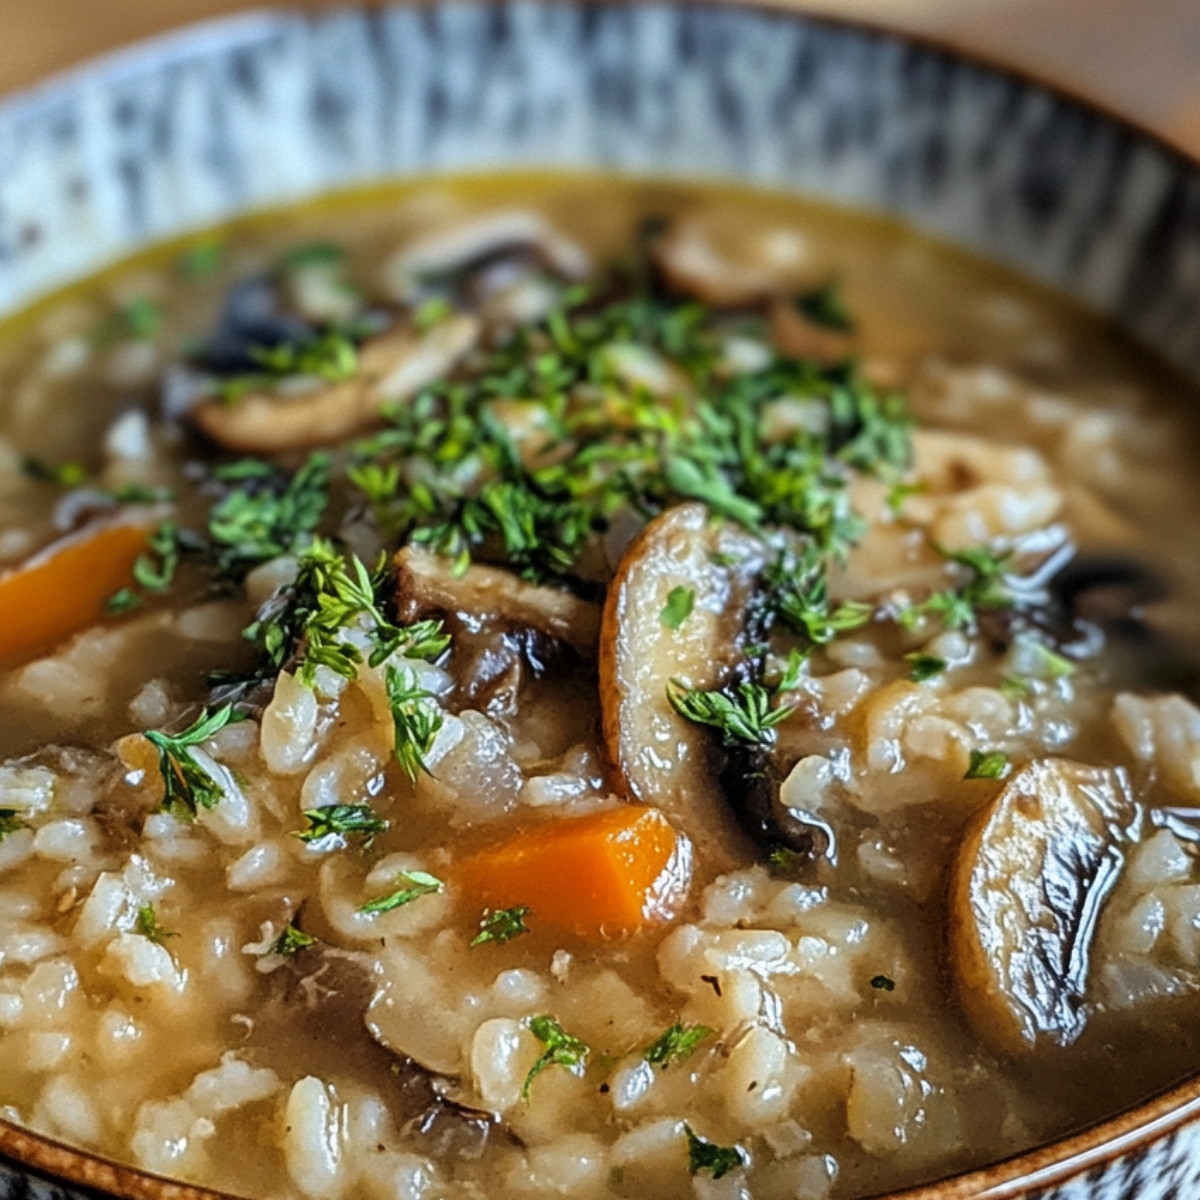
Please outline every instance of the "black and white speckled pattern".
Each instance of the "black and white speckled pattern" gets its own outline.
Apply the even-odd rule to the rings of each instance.
[[[0,312],[144,243],[217,221],[239,212],[386,176],[522,165],[732,178],[894,212],[1053,283],[1132,327],[1163,352],[1200,377],[1200,170],[1130,131],[1039,88],[896,38],[782,14],[704,4],[452,0],[435,7],[340,11],[314,19],[284,14],[252,14],[142,46],[0,105]],[[978,1196],[1048,1200],[1196,1200],[1200,1195],[1200,1125],[1188,1124],[1150,1147],[1064,1181],[1061,1166],[1022,1188],[1000,1183]],[[88,1194],[35,1181],[0,1159],[0,1200],[88,1200]]]
[[[515,2],[337,12],[317,19],[268,14],[208,26],[201,37],[171,37],[0,108],[0,309],[109,259],[138,242],[214,221],[239,210],[387,175],[499,165],[608,166],[619,170],[734,177],[905,214],[924,226],[1034,272],[1132,325],[1172,358],[1200,372],[1200,174],[1190,165],[1089,111],[1005,76],[892,38],[783,15],[705,5]]]
[[[34,1176],[0,1157],[0,1200],[104,1200],[100,1193],[57,1184],[39,1176]]]

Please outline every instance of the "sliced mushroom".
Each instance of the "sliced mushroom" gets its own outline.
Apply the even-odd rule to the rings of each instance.
[[[1091,946],[1102,906],[1117,880],[1123,861],[1123,846],[1135,832],[1139,814],[1123,771],[1055,759],[1032,762],[1017,772],[971,826],[955,863],[951,886],[949,925],[951,963],[962,1004],[981,1037],[1002,1052],[1030,1051],[1047,1044],[1066,1045],[1076,1040],[1086,1024],[1085,998]]]
[[[215,328],[208,342],[192,359],[195,366],[218,375],[235,375],[257,370],[258,364],[253,353],[312,337],[316,331],[312,325],[288,309],[277,280],[269,275],[254,275],[235,282],[227,294]]]
[[[517,257],[529,259],[569,279],[584,278],[590,271],[590,258],[581,247],[557,231],[538,213],[525,210],[505,210],[484,214],[429,233],[406,245],[389,263],[387,271],[403,296],[418,295],[424,282],[499,270],[499,284],[495,279],[486,290],[494,291],[512,281],[504,264]]]
[[[369,428],[379,420],[381,406],[388,401],[404,401],[450,372],[477,340],[480,326],[475,317],[457,314],[420,335],[404,327],[365,341],[359,351],[359,368],[352,378],[336,382],[317,382],[308,390],[290,393],[281,388],[257,390],[228,403],[216,397],[200,405],[192,416],[197,427],[222,445],[242,453],[277,453],[335,442]]]
[[[739,527],[712,519],[704,504],[690,503],[671,509],[650,523],[629,547],[609,591],[601,625],[599,669],[603,729],[607,750],[625,798],[658,807],[688,836],[702,856],[722,870],[737,861],[739,848],[748,849],[721,792],[707,730],[680,717],[668,700],[668,686],[673,679],[693,688],[714,689],[731,680],[744,660],[742,645],[748,614],[768,552],[764,543]],[[691,589],[693,600],[691,613],[674,630],[662,615],[675,588]]]
[[[758,747],[737,746],[729,752],[720,780],[727,801],[749,836],[759,845],[786,849],[804,863],[824,857],[836,860],[836,836],[830,824],[814,813],[787,806],[781,799],[781,778],[767,751]]]
[[[600,606],[562,588],[533,584],[502,568],[474,563],[462,574],[456,574],[450,561],[414,545],[402,548],[395,557],[398,577],[398,607],[401,618],[408,621],[434,613],[456,613],[503,626],[533,629],[570,645],[581,657],[590,660],[596,655],[600,624]]]
[[[833,364],[844,360],[851,354],[854,344],[852,334],[847,330],[835,329],[806,317],[790,300],[776,300],[770,307],[769,316],[770,339],[773,345],[784,354],[825,364]]]
[[[780,290],[779,274],[765,266],[736,259],[721,251],[702,221],[686,217],[673,222],[653,246],[654,261],[671,291],[693,297],[719,309],[760,307],[775,298]]]

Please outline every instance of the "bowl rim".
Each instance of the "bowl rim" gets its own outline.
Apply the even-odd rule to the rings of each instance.
[[[1076,1180],[1099,1167],[1147,1147],[1200,1119],[1200,1072],[1196,1070],[1173,1085],[1065,1137],[929,1183],[869,1195],[862,1200],[1019,1200],[1033,1191]],[[1039,91],[1095,117],[1200,175],[1200,152],[1080,87],[1072,86],[983,49],[958,43],[952,35],[902,29],[879,19],[812,8],[803,0],[654,0],[673,7],[739,10],[800,19],[809,24],[887,41],[969,65],[1028,90]],[[258,29],[266,30],[298,20],[311,25],[334,15],[403,6],[423,7],[443,0],[336,0],[325,8],[254,7],[189,22],[112,48],[55,70],[35,82],[0,94],[0,125],[54,100],[65,89],[82,87],[94,80],[116,80],[133,73],[149,60],[156,63],[194,56],[198,43],[215,49]],[[98,1200],[254,1200],[248,1197],[183,1182],[88,1151],[25,1128],[0,1116],[0,1161],[57,1181],[99,1191]],[[633,0],[534,0],[539,6],[637,3]],[[509,0],[472,0],[476,3],[498,4]]]

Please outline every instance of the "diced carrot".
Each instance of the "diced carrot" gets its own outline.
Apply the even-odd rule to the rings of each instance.
[[[12,663],[50,650],[68,637],[106,618],[106,602],[113,593],[132,582],[132,566],[147,547],[150,531],[146,526],[128,522],[114,522],[59,540],[19,566],[0,575],[0,663]]]
[[[551,819],[467,858],[453,873],[457,883],[479,906],[496,909],[526,904],[532,911],[529,923],[592,938],[610,938],[632,933],[649,922],[669,916],[672,904],[686,888],[691,866],[691,848],[657,809],[625,804],[618,808],[580,817]]]

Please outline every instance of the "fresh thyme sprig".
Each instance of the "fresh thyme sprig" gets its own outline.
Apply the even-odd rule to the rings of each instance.
[[[428,772],[426,759],[443,724],[443,715],[434,695],[420,686],[413,671],[388,664],[385,673],[385,683],[394,726],[394,751],[396,759],[412,783],[422,771]]]
[[[436,658],[450,643],[438,620],[421,621],[409,626],[396,626],[385,613],[382,595],[390,579],[385,563],[373,575],[355,555],[345,559],[331,542],[317,537],[300,556],[296,580],[276,593],[262,608],[244,635],[259,648],[264,660],[262,674],[273,674],[295,659],[302,682],[311,686],[317,667],[323,665],[345,678],[355,679],[365,654],[347,632],[359,628],[371,645],[365,660],[374,668],[396,653],[413,658]]]
[[[545,1044],[546,1048],[532,1066],[521,1088],[521,1099],[528,1101],[533,1080],[542,1072],[552,1066],[559,1065],[577,1075],[583,1073],[591,1050],[584,1041],[566,1032],[552,1015],[539,1015],[528,1020],[527,1026],[536,1038]]]
[[[757,684],[741,684],[732,691],[690,688],[676,680],[672,680],[667,690],[668,697],[675,710],[692,722],[712,727],[720,731],[724,745],[731,746],[739,744],[766,747],[774,745],[777,736],[775,727],[794,712],[794,707],[789,705],[772,706],[772,692]]]
[[[212,809],[224,796],[224,784],[194,757],[193,750],[207,741],[228,725],[242,719],[229,704],[215,710],[202,713],[190,727],[175,735],[153,730],[145,732],[145,736],[155,747],[158,754],[158,768],[164,784],[163,809],[187,820],[194,820],[201,808]]]
[[[379,816],[368,804],[342,804],[321,807],[304,811],[302,815],[308,827],[295,835],[302,841],[309,845],[319,846],[327,841],[342,844],[348,837],[362,837],[364,849],[369,849],[377,836],[389,830],[389,821]]]
[[[208,520],[208,533],[218,574],[239,578],[254,566],[281,555],[301,551],[309,543],[328,506],[328,488],[332,457],[328,453],[316,452],[290,477],[271,465],[254,459],[244,459],[217,469],[213,477],[231,487],[211,509]]]

